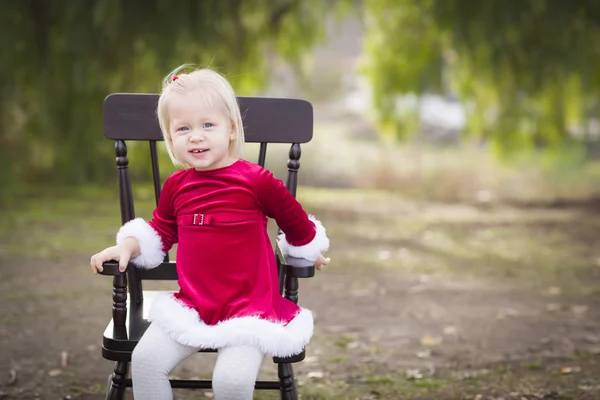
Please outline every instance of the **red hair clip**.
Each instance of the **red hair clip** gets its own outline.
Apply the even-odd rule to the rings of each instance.
[[[179,79],[181,77],[177,75],[174,75],[172,78],[171,82],[173,82]],[[183,72],[185,73],[182,73],[182,75],[186,75],[188,73]]]

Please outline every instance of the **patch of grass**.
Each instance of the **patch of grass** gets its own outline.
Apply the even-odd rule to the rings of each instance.
[[[350,387],[349,385],[343,382],[326,382],[322,383],[309,383],[301,387],[300,388],[300,392],[303,399],[308,400],[340,400],[348,398],[347,395],[347,391]]]
[[[0,254],[9,255],[19,255],[29,257],[54,258],[66,253],[92,253],[114,243],[114,234],[121,224],[118,199],[116,191],[90,186],[84,186],[73,189],[72,193],[66,190],[59,190],[55,192],[39,192],[37,196],[27,197],[20,202],[13,204],[4,217],[0,219]],[[143,193],[148,189],[141,185],[136,194],[136,215],[148,218],[154,206],[153,199]]]
[[[106,391],[106,387],[96,384],[97,385],[93,385],[88,388],[89,391],[95,393],[103,393]]]
[[[0,316],[0,324],[5,327],[11,326],[14,325],[21,324],[24,322],[35,321],[36,317],[22,313],[24,314],[13,315],[9,315],[3,314],[5,315]]]
[[[410,381],[412,386],[416,388],[429,389],[436,389],[441,388],[447,385],[447,381],[443,380],[444,379],[429,378],[425,378],[423,379]]]
[[[529,361],[531,362],[527,362],[523,363],[523,367],[532,370],[537,370],[541,369],[542,366],[540,362],[538,361]]]
[[[342,348],[346,348],[349,344],[355,341],[355,338],[351,336],[347,335],[343,335],[341,336],[335,340],[334,344],[338,347]]]
[[[394,383],[394,379],[393,379],[388,375],[377,375],[375,376],[369,376],[365,377],[365,383],[369,385],[373,385],[390,384]]]
[[[96,384],[85,387],[83,387],[72,385],[70,388],[71,391],[78,395],[96,395],[105,394],[106,392],[106,386],[104,385],[99,384]]]
[[[590,352],[577,349],[574,353],[572,357],[573,360],[587,360],[591,359],[599,357],[598,356],[598,354],[595,354]]]
[[[493,365],[492,370],[493,373],[500,375],[507,374],[505,373],[511,372],[511,369],[509,365],[503,364],[499,363],[501,364],[497,364]]]
[[[36,300],[58,300],[56,299],[75,300],[85,298],[87,292],[80,290],[73,290],[69,291],[64,291],[42,292],[37,293],[35,292],[8,292],[0,293],[0,300],[5,301],[13,301],[11,302],[21,301],[29,299]]]

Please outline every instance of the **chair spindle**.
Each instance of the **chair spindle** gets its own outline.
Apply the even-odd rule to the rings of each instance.
[[[160,174],[159,167],[156,141],[151,140],[153,141],[149,141],[151,161],[152,165],[153,181],[154,186],[155,196],[156,205],[158,206],[161,190]]]
[[[263,142],[261,142],[260,145],[258,163],[259,165],[264,168],[265,166],[266,159],[267,143]]]
[[[288,189],[294,197],[296,196],[297,182],[297,177],[300,166],[301,148],[299,143],[294,143],[290,146],[288,165],[287,163],[288,170],[287,181],[286,185]],[[298,300],[298,278],[286,274],[285,281],[285,298],[297,304]]]
[[[149,143],[150,149],[150,153],[152,168],[153,180],[155,196],[155,200],[157,207],[159,202],[161,191],[161,185],[159,165],[158,158],[156,141],[150,139]],[[165,255],[164,262],[169,262],[169,256],[168,251]]]
[[[287,164],[288,170],[287,181],[286,185],[288,189],[295,198],[296,194],[298,173],[300,166],[301,148],[299,143],[293,143],[290,148],[289,155],[289,159]]]

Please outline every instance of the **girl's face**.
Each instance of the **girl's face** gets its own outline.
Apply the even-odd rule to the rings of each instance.
[[[169,131],[172,139],[174,154],[179,161],[192,167],[199,171],[215,169],[228,166],[236,161],[229,153],[230,142],[235,139],[235,132],[231,121],[224,105],[216,99],[210,105],[198,90],[187,93],[174,94],[168,105],[169,119]]]

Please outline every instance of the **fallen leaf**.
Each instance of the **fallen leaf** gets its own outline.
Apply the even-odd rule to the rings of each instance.
[[[475,198],[477,202],[486,204],[490,202],[492,199],[492,194],[490,191],[481,189],[483,190],[478,190],[475,194]]]
[[[442,337],[435,337],[430,335],[426,335],[422,337],[420,341],[423,346],[435,346],[440,345],[442,341]]]
[[[520,313],[518,310],[510,308],[504,308],[497,311],[496,318],[501,320],[508,316],[513,317],[517,317]]]
[[[420,351],[416,353],[416,357],[421,359],[428,358],[431,356],[431,351],[430,349],[426,349],[421,351]]]
[[[62,371],[59,369],[53,369],[48,372],[48,375],[52,377],[55,377],[62,374]]]
[[[7,384],[8,386],[12,385],[16,382],[17,378],[17,372],[15,369],[11,369],[9,372],[9,378]]]
[[[391,255],[391,252],[387,250],[380,250],[378,254],[378,258],[381,260],[386,260],[390,259]]]
[[[418,380],[423,378],[423,376],[419,369],[407,369],[405,375],[407,380]]]
[[[560,287],[554,286],[552,286],[548,288],[548,294],[553,295],[559,295],[562,293],[562,289]]]
[[[67,366],[68,362],[68,352],[66,351],[62,351],[61,354],[61,367],[64,368]]]
[[[324,377],[324,373],[320,371],[319,371],[308,372],[307,377],[309,379],[323,379]]]
[[[512,317],[516,317],[520,315],[520,313],[518,310],[511,308],[505,308],[504,311],[506,314],[507,315]]]
[[[483,396],[481,394],[477,394],[474,398],[474,400],[483,400]]]
[[[453,335],[457,332],[457,328],[454,326],[447,326],[443,328],[443,333],[446,335]]]
[[[212,392],[205,392],[204,395],[204,397],[210,398],[214,398],[214,393]]]
[[[366,297],[373,296],[374,294],[374,292],[370,289],[356,289],[358,290],[354,290],[350,291],[350,295],[353,297]]]
[[[354,341],[347,344],[346,347],[348,349],[355,349],[359,347],[360,343],[358,341]]]
[[[560,369],[561,374],[567,374],[576,373],[581,371],[581,368],[579,367],[564,367]]]

